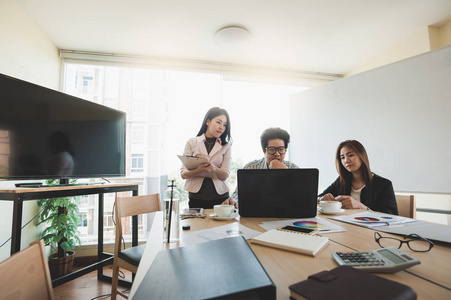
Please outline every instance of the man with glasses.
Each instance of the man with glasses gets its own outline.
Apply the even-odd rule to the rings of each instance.
[[[261,144],[264,155],[262,159],[253,160],[245,165],[243,169],[294,169],[299,168],[296,164],[284,160],[288,145],[290,141],[290,136],[287,131],[277,127],[278,128],[269,128],[265,130],[260,137]],[[238,187],[237,187],[231,197],[223,202],[222,204],[226,204],[235,205],[238,209]]]

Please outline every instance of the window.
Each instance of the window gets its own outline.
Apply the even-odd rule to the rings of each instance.
[[[139,145],[144,145],[145,143],[145,129],[144,125],[140,124],[132,124],[131,133],[131,140],[132,146]]]
[[[10,150],[10,132],[7,130],[0,130],[0,176],[7,176],[9,173]]]
[[[64,71],[63,91],[69,94],[91,101],[98,103],[101,103],[100,99],[103,99],[104,86],[103,74],[106,67],[84,65],[66,64]]]
[[[144,155],[142,154],[132,154],[131,171],[133,173],[142,173],[144,170]]]
[[[251,160],[262,157],[259,139],[261,133],[266,127],[278,126],[289,130],[289,94],[306,89],[301,86],[277,85],[239,80],[235,78],[225,78],[220,71],[194,72],[126,67],[109,63],[92,65],[80,63],[64,63],[63,91],[69,94],[127,112],[127,158],[126,167],[128,180],[140,181],[145,186],[159,182],[160,176],[166,175],[177,180],[180,187],[183,182],[180,177],[180,161],[176,158],[183,150],[188,139],[196,135],[201,125],[204,115],[209,108],[217,106],[227,109],[231,117],[233,144],[233,168],[229,181],[233,193],[236,177],[236,170]],[[95,242],[96,234],[97,212],[96,201],[87,200],[82,203],[84,215],[83,225],[87,224],[86,234],[83,238],[83,242]],[[114,226],[112,216],[114,197],[110,200],[106,194],[105,202],[104,227],[105,242],[114,240]],[[140,231],[147,232],[145,219],[140,219]],[[159,190],[159,186],[153,186],[142,192]],[[108,179],[112,182],[120,182],[124,179]],[[182,198],[187,199],[186,194],[182,194]]]
[[[114,216],[113,216],[112,212],[105,212],[104,217],[104,229],[110,230],[114,230],[114,219],[113,221]]]
[[[83,93],[86,94],[91,94],[94,92],[93,85],[94,87],[93,77],[91,76],[83,76]]]
[[[133,70],[133,76],[132,99],[132,120],[137,121],[146,120],[148,116],[147,113],[147,105],[149,101],[151,94],[150,86],[151,76],[150,71],[141,69]]]
[[[79,214],[80,220],[80,221],[78,225],[78,229],[80,230],[80,228],[85,227],[87,227],[87,224],[86,213],[81,213]]]
[[[105,67],[105,78],[104,85],[105,83],[104,92],[104,96],[103,103],[104,105],[115,109],[119,109],[119,100],[120,76],[119,78],[120,73],[120,69],[116,67]]]

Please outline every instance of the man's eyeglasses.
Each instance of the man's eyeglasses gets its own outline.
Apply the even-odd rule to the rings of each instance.
[[[404,240],[399,239],[390,237],[382,237],[378,231],[374,233],[375,240],[380,246],[380,247],[384,248],[392,246],[397,248],[401,248],[402,244],[406,243],[409,248],[413,251],[418,252],[426,252],[430,251],[434,244],[433,242],[416,234],[410,234],[403,237]]]
[[[286,153],[286,148],[284,147],[267,147],[266,150],[268,154],[273,155],[277,152],[275,151],[277,151],[282,155]]]

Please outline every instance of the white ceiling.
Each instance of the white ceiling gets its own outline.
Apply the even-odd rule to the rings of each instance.
[[[430,25],[442,25],[451,19],[451,0],[76,0],[15,0],[59,48],[63,49],[198,60],[273,67],[318,72],[345,74],[402,40]],[[214,35],[219,29],[231,25],[240,25],[249,30],[253,39],[244,49],[233,51],[219,49],[214,42]]]

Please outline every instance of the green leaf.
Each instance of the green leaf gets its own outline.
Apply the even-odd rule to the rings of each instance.
[[[68,251],[72,250],[73,248],[71,250],[71,245],[67,242],[62,242],[60,246],[66,251]]]
[[[58,198],[41,199],[37,201],[38,205],[42,208],[36,223],[37,225],[44,224],[46,225],[41,233],[41,237],[43,238],[46,245],[56,245],[64,239],[64,242],[61,243],[61,247],[66,251],[71,250],[77,245],[81,245],[81,241],[78,236],[79,232],[77,226],[80,222],[79,209],[80,197],[62,197]],[[55,184],[59,182],[58,178],[45,181],[48,184]],[[58,215],[58,207],[65,207],[65,213]],[[71,181],[76,183],[76,180]]]

